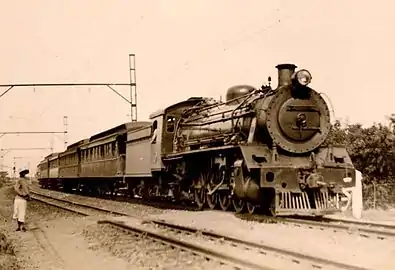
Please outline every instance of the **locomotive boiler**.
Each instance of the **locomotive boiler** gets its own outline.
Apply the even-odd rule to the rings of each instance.
[[[296,65],[290,64],[282,64],[277,66],[278,72],[278,85],[276,90],[267,85],[259,89],[246,85],[238,85],[228,89],[225,102],[204,99],[196,104],[184,109],[176,124],[176,130],[173,141],[173,156],[183,156],[184,176],[194,179],[193,187],[196,202],[202,207],[207,202],[212,209],[219,203],[224,210],[232,203],[237,212],[242,211],[246,205],[249,212],[254,212],[257,207],[270,210],[274,214],[309,214],[320,215],[339,211],[339,198],[342,194],[342,188],[353,186],[355,182],[355,170],[344,146],[325,145],[331,126],[329,108],[320,94],[308,86],[312,78],[310,72],[303,69],[295,72]],[[196,172],[188,174],[188,170]]]

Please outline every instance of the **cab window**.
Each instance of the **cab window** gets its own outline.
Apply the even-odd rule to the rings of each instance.
[[[167,116],[166,123],[166,131],[170,133],[173,133],[175,128],[175,117],[173,116]]]

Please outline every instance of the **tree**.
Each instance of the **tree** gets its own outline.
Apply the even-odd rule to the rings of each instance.
[[[354,124],[342,126],[339,120],[332,125],[327,141],[328,143],[345,145],[356,169],[360,171],[364,176],[363,185],[366,190],[370,188],[373,184],[381,190],[375,190],[375,200],[378,197],[386,202],[393,201],[395,197],[395,183],[394,179],[395,171],[395,113],[388,117],[389,125],[375,124],[369,127],[365,128],[360,124]],[[369,200],[370,194],[363,194]]]

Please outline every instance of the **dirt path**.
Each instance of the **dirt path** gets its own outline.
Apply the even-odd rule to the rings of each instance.
[[[8,270],[9,269],[38,269],[42,270],[49,269],[58,269],[62,270],[77,269],[97,270],[106,269],[136,269],[127,260],[116,257],[104,250],[96,248],[94,250],[91,243],[84,237],[84,230],[90,226],[95,225],[96,221],[95,218],[90,218],[82,217],[52,208],[30,200],[28,207],[27,221],[26,225],[28,230],[27,232],[15,232],[16,226],[15,221],[11,220],[12,214],[13,192],[11,186],[5,186],[0,189],[0,232],[6,236],[6,241],[13,250],[9,255],[4,252],[0,252],[0,269]]]

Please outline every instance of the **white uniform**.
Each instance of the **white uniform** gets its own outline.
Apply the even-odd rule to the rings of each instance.
[[[13,219],[15,219],[20,222],[25,222],[26,209],[27,205],[27,201],[19,196],[16,196],[14,202],[14,208]]]
[[[17,219],[18,222],[25,222],[25,218],[26,212],[27,202],[25,198],[25,197],[29,195],[28,180],[25,178],[18,178],[16,181],[14,188],[17,194],[14,200],[14,208],[13,219]]]

